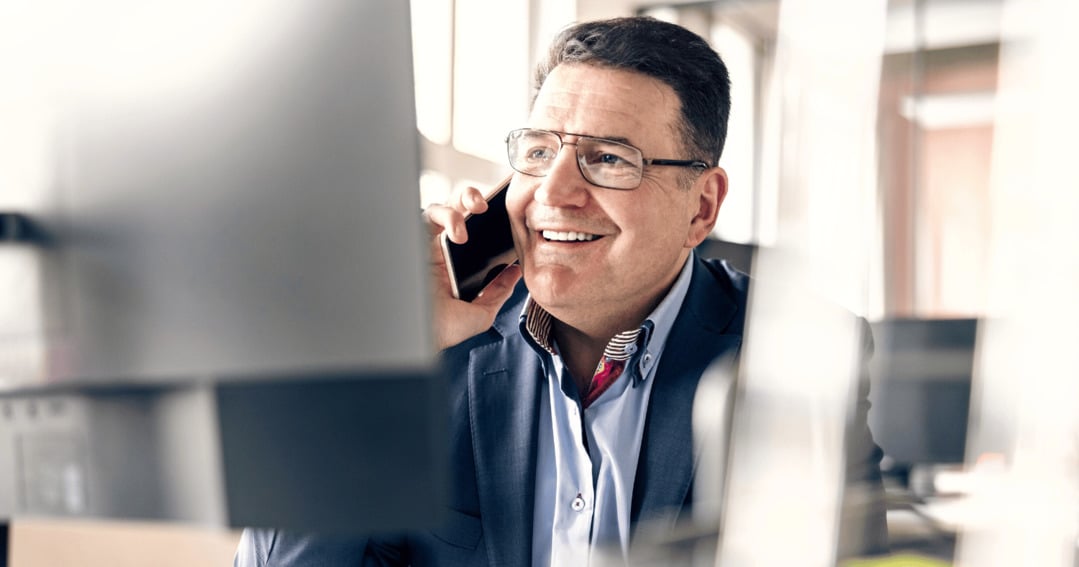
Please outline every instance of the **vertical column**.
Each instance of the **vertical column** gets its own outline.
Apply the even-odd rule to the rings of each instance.
[[[1071,567],[1075,559],[1079,509],[1079,363],[1076,356],[1079,314],[1079,224],[1079,174],[1075,167],[1075,136],[1079,129],[1079,80],[1072,71],[1079,40],[1072,24],[1079,16],[1079,6],[1073,0],[1010,0],[1005,6],[991,184],[993,239],[990,250],[989,314],[978,342],[967,453],[971,472],[969,507],[957,549],[957,566],[1029,565]]]
[[[859,347],[857,319],[836,304],[864,313],[866,304],[867,258],[874,222],[876,163],[875,125],[886,3],[881,0],[786,0],[782,3],[773,83],[780,107],[777,246],[756,257],[757,282],[751,295],[740,399],[734,414],[722,541],[716,564],[834,566],[844,474],[844,434],[854,400]]]

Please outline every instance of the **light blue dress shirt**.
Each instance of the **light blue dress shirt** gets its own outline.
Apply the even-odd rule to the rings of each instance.
[[[688,290],[693,267],[692,253],[668,294],[642,324],[640,347],[632,356],[622,376],[591,405],[583,410],[573,380],[560,357],[539,345],[526,329],[522,313],[522,330],[527,341],[542,359],[546,377],[541,396],[533,534],[533,566],[594,566],[613,558],[620,564],[628,553],[631,531],[630,519],[634,481],[654,374],[670,331]]]

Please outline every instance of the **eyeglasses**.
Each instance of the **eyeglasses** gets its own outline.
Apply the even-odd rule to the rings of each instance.
[[[576,146],[576,158],[582,176],[592,184],[606,188],[622,190],[633,190],[641,184],[644,165],[686,167],[706,169],[710,166],[702,160],[645,159],[640,150],[627,144],[611,140],[576,134],[537,129],[523,128],[511,131],[506,138],[507,152],[510,165],[515,171],[528,175],[539,177],[547,176],[556,158],[563,146],[570,145]],[[578,139],[572,143],[563,141],[563,136],[573,136]]]

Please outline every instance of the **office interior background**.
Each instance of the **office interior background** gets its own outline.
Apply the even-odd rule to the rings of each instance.
[[[731,69],[733,108],[722,164],[731,184],[714,236],[699,253],[726,257],[759,278],[784,278],[821,291],[871,322],[876,342],[869,422],[884,456],[893,551],[957,565],[1074,565],[1079,522],[1079,363],[1074,355],[1079,306],[1079,185],[1073,156],[1079,123],[1079,83],[1072,72],[1079,38],[1067,25],[1079,20],[1079,7],[1070,0],[724,0],[709,2],[644,3],[630,0],[411,0],[412,44],[421,169],[419,203],[434,203],[462,184],[485,187],[505,175],[504,133],[525,123],[532,92],[532,70],[550,39],[569,22],[642,13],[684,25],[711,41]],[[228,564],[237,533],[190,526],[37,518],[10,524],[11,565],[140,564],[139,553],[160,565]],[[0,144],[0,209],[20,211],[34,196],[19,192],[41,174],[21,160],[42,137],[27,86],[5,84],[0,76],[3,139]],[[19,50],[21,8],[10,1],[0,13],[0,62],[11,66],[34,54]],[[766,535],[750,530],[727,535],[746,538],[746,546],[766,546]],[[812,398],[814,385],[769,385]],[[102,10],[131,5],[102,1]],[[99,22],[123,21],[114,13]]]

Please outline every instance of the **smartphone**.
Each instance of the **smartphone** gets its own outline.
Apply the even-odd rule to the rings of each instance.
[[[441,237],[441,244],[454,297],[470,302],[474,300],[486,285],[498,275],[503,269],[517,260],[506,204],[506,197],[512,176],[503,180],[487,198],[488,210],[480,214],[468,214],[465,221],[468,239],[464,244],[452,243],[444,233]]]

